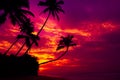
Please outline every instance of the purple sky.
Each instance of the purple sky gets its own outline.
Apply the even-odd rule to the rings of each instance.
[[[119,26],[120,16],[120,1],[118,0],[73,0],[64,0],[65,4],[63,6],[64,11],[65,9],[65,13],[64,15],[62,14],[60,15],[61,19],[58,23],[61,27],[63,29],[76,29],[80,30],[82,26],[81,27],[82,23],[87,22],[85,23],[89,22],[85,25],[89,25],[89,23],[98,23],[110,22],[115,24],[116,30],[104,33],[104,31],[102,32],[101,30],[101,35],[99,35],[95,36],[95,40],[91,40],[89,41],[83,42],[82,47],[77,48],[73,51],[69,53],[71,54],[67,56],[73,58],[73,56],[78,59],[80,59],[81,60],[77,62],[73,62],[73,64],[76,63],[82,65],[80,66],[79,66],[75,69],[66,71],[66,74],[74,74],[78,74],[83,71],[90,72],[98,71],[107,72],[119,72],[120,70],[120,63],[119,65],[120,57],[120,30]],[[82,43],[81,36],[79,36],[76,34],[75,34],[79,40],[78,43],[80,42],[80,44]],[[96,29],[97,26],[92,27]],[[97,33],[93,33],[94,36]],[[64,69],[67,70],[67,68]],[[62,69],[63,71],[65,70],[63,69]],[[108,26],[109,28],[109,25]],[[87,31],[87,28],[86,29]]]
[[[60,20],[59,22],[51,18],[48,20],[52,21],[47,24],[47,28],[51,28],[50,23],[55,23],[55,25],[51,27],[55,29],[56,30],[54,31],[50,30],[49,31],[45,30],[43,31],[43,35],[41,39],[41,44],[48,48],[48,45],[42,43],[46,43],[47,41],[51,41],[51,34],[53,37],[53,34],[55,39],[57,35],[59,35],[54,32],[58,30],[59,32],[57,33],[66,34],[73,34],[75,37],[75,41],[79,45],[68,52],[69,54],[62,58],[71,61],[61,66],[57,66],[49,65],[48,66],[52,67],[41,74],[60,76],[67,77],[68,77],[76,75],[78,76],[82,73],[87,72],[120,72],[120,24],[120,0],[64,0],[65,4],[62,6],[65,12],[65,14],[60,14]],[[30,10],[34,12],[37,16],[32,21],[36,20],[35,24],[39,23],[42,24],[41,22],[45,22],[43,21],[42,21],[41,17],[46,18],[47,14],[38,16],[40,15],[38,14],[45,8],[43,7],[38,7],[37,4],[39,0],[30,0],[31,5],[31,9]],[[4,27],[0,27],[4,30],[1,31],[0,37],[1,35],[0,41],[1,39],[0,49],[4,49],[2,43],[2,41],[7,41],[7,38],[9,38],[9,42],[11,43],[15,36],[3,35],[4,34],[8,32],[9,32],[9,34],[13,35],[13,33],[10,33],[10,29],[4,29]],[[2,26],[6,26],[9,27],[10,25],[5,24]],[[91,34],[89,35],[85,36],[87,35],[85,34]],[[59,31],[59,30],[60,28],[61,32]],[[16,46],[19,47],[19,45]],[[42,49],[42,47],[39,48]]]

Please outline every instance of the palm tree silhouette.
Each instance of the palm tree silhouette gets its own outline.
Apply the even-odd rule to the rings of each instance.
[[[7,54],[13,46],[17,43],[19,39],[16,39],[11,45],[4,53],[4,55],[8,55]]]
[[[18,35],[17,38],[20,39],[24,38],[25,40],[24,44],[22,46],[15,55],[17,56],[23,48],[26,43],[27,48],[28,47],[29,47],[31,43],[31,41],[35,43],[36,46],[38,46],[38,44],[37,40],[41,39],[36,35],[32,34],[27,34],[25,35]]]
[[[41,1],[38,3],[38,6],[45,6],[46,8],[41,12],[44,13],[48,12],[48,15],[43,25],[39,31],[38,32],[37,34],[38,36],[46,24],[50,16],[51,15],[56,18],[57,18],[58,21],[59,19],[58,13],[59,14],[61,12],[65,13],[64,12],[64,11],[60,5],[64,4],[64,1],[63,0],[59,0],[57,3],[57,0],[46,0],[45,2]],[[25,54],[28,53],[29,49],[32,47],[33,43],[32,41],[32,43],[28,48],[25,53]]]
[[[34,30],[34,28],[33,21],[32,23],[30,19],[26,19],[28,20],[24,22],[20,28],[22,33],[24,34],[22,34],[17,36],[17,40],[18,39],[24,38],[25,40],[25,41],[22,46],[18,51],[16,54],[16,57],[25,45],[25,43],[27,47],[29,47],[31,43],[31,41],[35,43],[37,47],[38,45],[37,40],[39,40],[39,37],[38,36],[33,34]]]
[[[24,34],[31,35],[31,34],[34,30],[34,26],[30,19],[27,19],[26,21],[22,23],[20,27],[20,31],[22,34],[20,35]],[[8,48],[9,49],[5,51],[4,55],[8,55],[7,54],[12,47],[13,47],[16,42],[18,42],[19,39],[24,38],[26,37],[24,36],[23,38],[23,36],[19,38],[17,35],[17,39],[16,39],[14,43],[13,41],[13,44]],[[25,41],[23,45],[20,49],[22,49],[26,43]]]
[[[27,34],[32,34],[30,33],[34,32],[34,26],[33,21],[32,23],[30,19],[26,19],[28,20],[24,21],[20,27],[20,30],[22,31],[19,31]]]
[[[64,56],[68,51],[70,46],[76,46],[76,44],[71,40],[74,38],[73,35],[67,35],[69,36],[65,37],[62,36],[60,41],[59,42],[58,46],[56,50],[59,50],[66,47],[66,51],[57,58],[46,62],[41,63],[39,64],[43,64],[51,62],[58,60]]]
[[[34,14],[28,10],[25,9],[29,9],[29,1],[27,0],[1,0],[0,3],[0,11],[4,12],[0,15],[0,24],[4,23],[6,20],[6,18],[8,15],[13,25],[16,25],[16,23],[20,25],[22,22],[26,21],[27,17],[26,15],[29,15],[34,16]]]
[[[17,25],[22,26],[20,25],[25,23],[24,22],[28,19],[27,15],[35,16],[34,15],[34,14],[28,10],[25,9],[29,9],[29,1],[27,0],[1,0],[0,3],[0,10],[2,13],[0,15],[0,24],[3,24],[6,20],[9,15],[9,17],[13,25],[19,24]],[[16,42],[18,42],[19,39],[16,39],[14,43],[13,41],[13,44],[8,48],[10,49],[6,50],[6,52],[4,54],[5,56],[8,52],[13,46]]]

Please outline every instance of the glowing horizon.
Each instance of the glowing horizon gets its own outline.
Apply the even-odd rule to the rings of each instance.
[[[63,51],[64,53],[64,50],[63,50],[56,52],[56,48],[58,43],[57,44],[58,40],[59,42],[60,36],[65,36],[67,34],[71,34],[75,35],[75,39],[73,40],[76,41],[77,45],[76,47],[70,48],[69,52],[76,50],[74,49],[82,47],[83,44],[87,42],[92,41],[96,39],[95,37],[99,37],[99,36],[113,31],[116,30],[116,25],[112,23],[108,22],[102,23],[87,22],[83,22],[84,24],[83,23],[80,29],[64,29],[64,30],[52,20],[49,19],[47,24],[46,25],[44,29],[41,33],[41,38],[45,39],[45,43],[42,43],[41,40],[40,39],[39,44],[40,46],[41,47],[37,47],[33,46],[29,53],[30,54],[33,56],[37,57],[38,58],[38,62],[40,63],[48,61],[54,59],[59,56]],[[46,64],[44,65],[47,65],[43,67],[39,67],[41,68],[41,71],[47,70],[48,68],[46,66],[51,65],[58,66],[56,67],[60,66],[64,66],[64,62],[65,64],[69,64],[71,63],[69,59],[66,59],[66,57],[63,58],[57,61]],[[0,44],[0,49],[6,51],[4,50],[8,49],[12,42],[6,41],[8,40],[4,41],[4,39]],[[18,28],[12,26],[8,29],[10,34],[12,34],[13,38],[15,39],[16,32],[18,34],[19,31]],[[17,52],[18,49],[17,48],[21,46],[22,46],[22,42],[18,42],[11,50],[9,53]],[[36,30],[34,34],[37,34],[37,31],[41,28],[39,27],[43,24],[38,22],[37,22],[34,24],[36,24],[35,26]],[[26,49],[26,47],[21,51],[20,55],[22,55]],[[82,36],[81,41],[76,36],[80,36],[81,38]],[[79,64],[75,66],[75,67],[80,65]],[[45,46],[41,46],[40,44],[41,44]],[[68,51],[68,55],[70,55],[69,53]],[[8,35],[7,35],[5,36],[10,36]],[[52,25],[53,27],[50,26]],[[22,41],[24,41],[23,39]],[[43,39],[42,41],[44,41]],[[80,42],[82,41],[82,43]],[[73,66],[72,64],[71,66]],[[53,36],[55,37],[52,37]],[[65,61],[66,60],[68,61]]]
[[[65,14],[59,14],[60,18],[60,21],[58,21],[51,16],[49,18],[44,28],[40,34],[39,36],[40,38],[39,42],[39,47],[36,47],[34,44],[29,52],[30,55],[37,57],[39,63],[45,62],[56,58],[62,54],[65,50],[65,49],[59,50],[61,51],[56,51],[57,46],[61,36],[65,36],[69,34],[75,35],[73,40],[77,45],[77,46],[69,48],[68,54],[64,56],[64,57],[57,61],[42,65],[40,65],[39,72],[41,74],[49,75],[64,76],[68,76],[66,77],[77,75],[78,77],[81,73],[88,72],[120,72],[120,64],[119,66],[120,58],[120,28],[120,5],[120,1],[118,0],[91,0],[89,3],[88,0],[64,0],[65,4],[61,7],[65,10]],[[0,30],[1,28],[0,35],[0,49],[1,53],[4,53],[10,46],[15,40],[17,35],[19,34],[19,26],[13,26],[8,17],[8,19],[5,23],[1,25]],[[35,31],[33,34],[37,34],[38,31],[41,27],[46,19],[48,13],[44,14],[40,14],[44,7],[38,7],[37,5],[39,1],[37,0],[30,0],[30,11],[32,11],[35,15],[35,17],[30,17],[31,21],[34,23]],[[22,38],[21,40],[15,44],[11,50],[10,50],[8,55],[13,54],[15,54],[25,41]],[[27,47],[25,46],[19,55],[23,55]]]

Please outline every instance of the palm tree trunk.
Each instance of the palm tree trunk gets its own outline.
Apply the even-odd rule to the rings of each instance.
[[[39,31],[38,30],[37,37],[43,29],[47,22],[50,16],[50,11],[43,25]],[[28,53],[28,52],[31,48],[34,43],[33,41],[26,51],[25,54]]]
[[[38,36],[46,24],[50,16],[50,11],[42,27],[38,32],[37,34]]]
[[[16,39],[14,43],[9,47],[7,51],[4,51],[6,52],[2,55],[7,55],[7,54],[9,51],[13,46],[19,39]]]
[[[58,58],[45,62],[39,64],[39,65],[44,64],[51,62],[56,61],[63,57],[68,51],[68,48],[70,47],[67,47],[65,52],[58,57]]]
[[[18,42],[19,39],[17,38],[15,41],[8,49],[3,55],[7,55],[7,54],[9,51],[13,46],[16,42]],[[18,25],[21,26],[21,25],[18,20]]]
[[[18,55],[25,45],[27,43],[24,42],[22,46],[15,55],[16,57]]]

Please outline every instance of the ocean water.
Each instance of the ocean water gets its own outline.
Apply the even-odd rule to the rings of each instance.
[[[120,80],[120,73],[80,73],[82,74],[75,75],[71,75],[66,78],[69,80]]]

